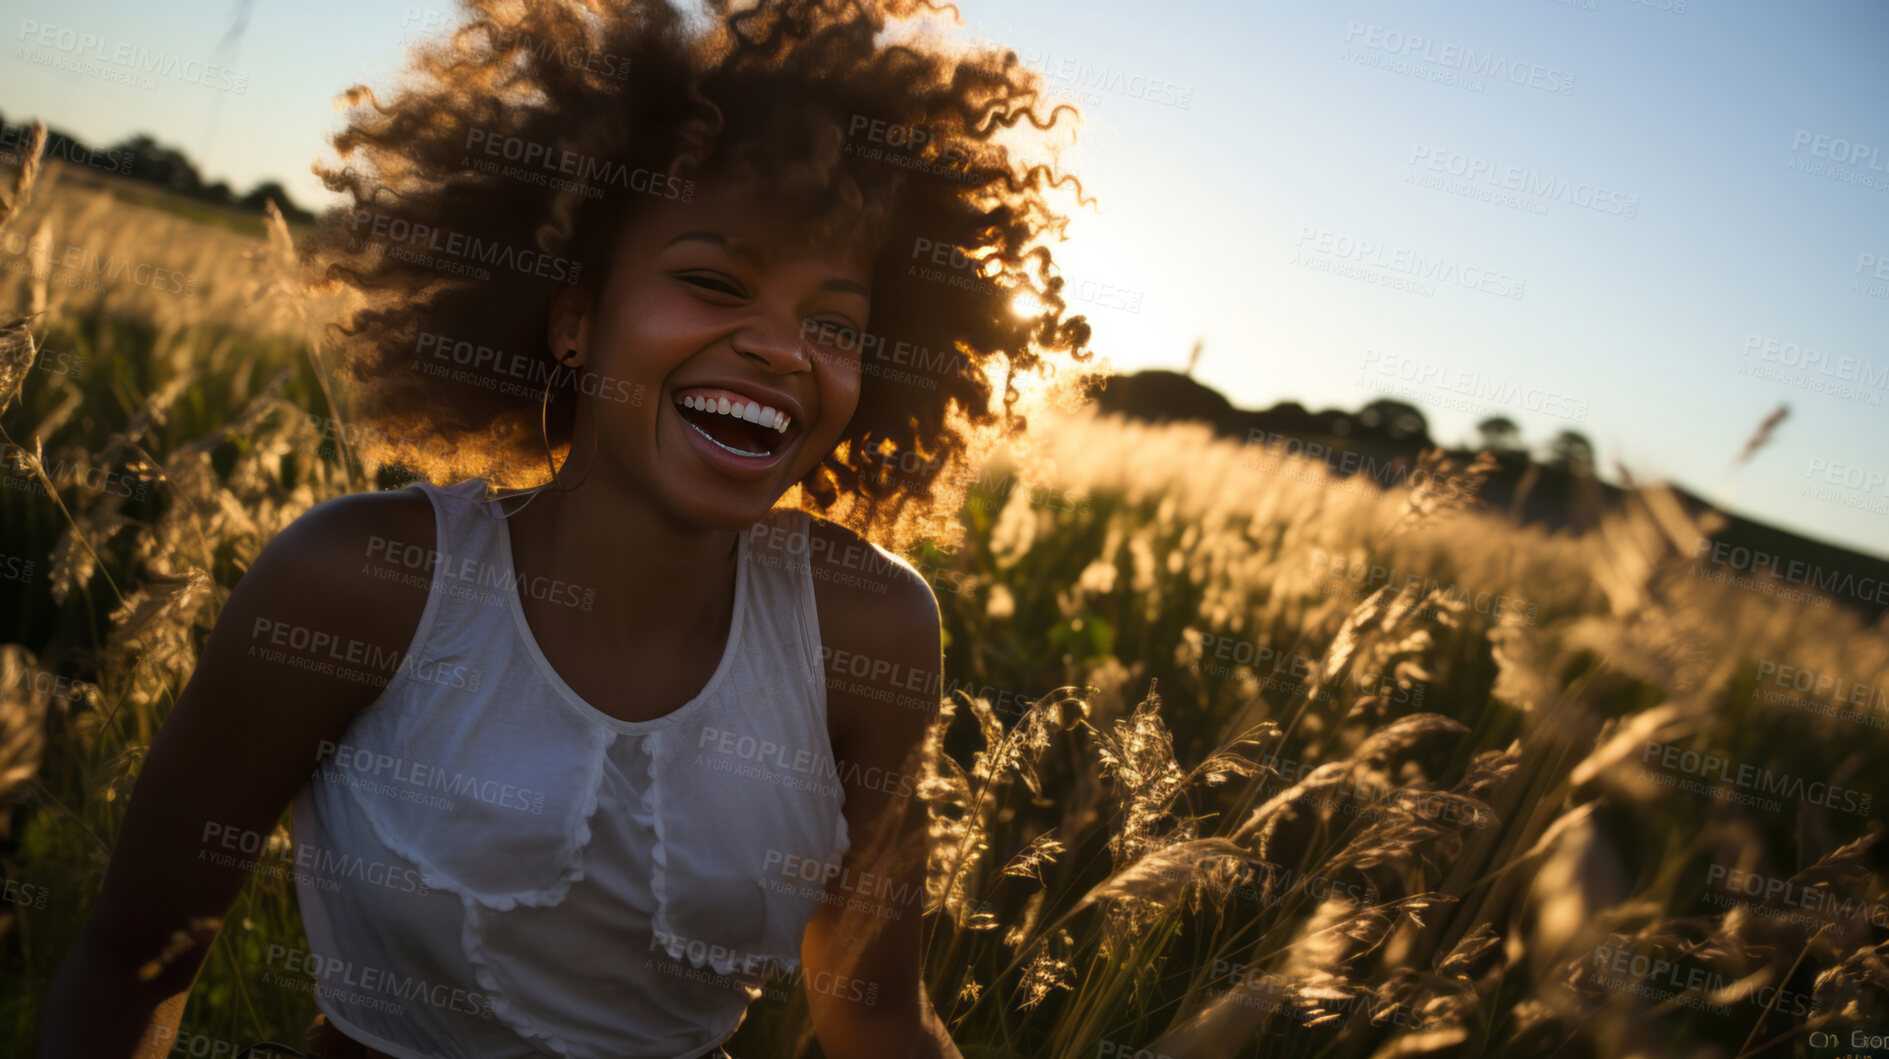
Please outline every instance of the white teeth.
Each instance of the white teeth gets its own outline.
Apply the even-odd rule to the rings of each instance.
[[[752,402],[708,397],[691,394],[680,399],[680,403],[687,408],[727,415],[770,428],[780,433],[786,433],[792,418],[783,411],[765,407],[757,402]]]

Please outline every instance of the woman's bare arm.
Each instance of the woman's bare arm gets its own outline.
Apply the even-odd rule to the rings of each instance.
[[[923,988],[923,938],[927,853],[927,813],[917,794],[924,738],[937,707],[934,678],[943,670],[938,603],[918,573],[899,565],[879,575],[887,581],[883,594],[840,577],[816,579],[828,588],[820,608],[823,647],[841,657],[868,657],[879,680],[854,678],[835,668],[828,671],[829,725],[843,734],[834,747],[840,765],[851,844],[840,873],[827,884],[829,900],[809,926],[802,944],[802,963],[811,1016],[824,1054],[839,1059],[962,1059]],[[814,548],[815,560],[849,553],[842,547]]]
[[[74,947],[68,952],[43,1002],[37,1048],[42,1059],[161,1057],[169,1054],[188,995],[220,923],[247,876],[217,856],[233,838],[240,848],[249,832],[269,836],[292,796],[314,770],[322,741],[336,742],[356,714],[375,700],[409,645],[426,601],[426,588],[372,575],[387,566],[388,540],[432,549],[435,533],[431,504],[416,493],[356,494],[319,505],[297,520],[265,548],[225,604],[193,674],[156,736],[140,769],[101,892]],[[294,657],[327,659],[352,641],[367,645],[367,665],[380,679],[327,675],[289,664]],[[334,637],[320,654],[284,644],[307,643],[319,633]]]

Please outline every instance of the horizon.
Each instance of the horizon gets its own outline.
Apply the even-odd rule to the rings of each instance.
[[[1617,461],[1641,479],[1665,479],[1742,517],[1889,559],[1889,424],[1880,407],[1889,385],[1889,123],[1867,101],[1889,98],[1889,76],[1866,45],[1889,37],[1889,11],[1853,0],[1801,10],[1695,0],[1584,0],[1408,7],[1368,0],[1345,9],[1214,10],[1202,4],[1164,8],[1158,24],[1124,3],[1044,3],[1008,13],[986,0],[964,3],[959,39],[1005,41],[1086,114],[1081,136],[1062,158],[1102,207],[1077,213],[1057,260],[1095,330],[1094,349],[1122,374],[1154,368],[1187,374],[1247,411],[1294,401],[1309,409],[1354,410],[1382,396],[1418,406],[1439,445],[1466,444],[1491,414],[1516,421],[1531,452],[1565,428],[1592,439],[1605,481]],[[14,61],[0,74],[0,110],[11,124],[38,118],[98,148],[144,131],[239,193],[272,179],[316,213],[338,202],[305,171],[339,121],[328,101],[351,83],[390,84],[403,42],[445,25],[451,5],[347,2],[319,14],[282,5],[193,3],[168,18],[121,0],[29,16],[12,27]],[[26,53],[63,54],[31,22],[203,58],[233,73],[223,89],[158,77],[150,87],[50,68]],[[1761,423],[1781,405],[1790,413],[1747,463],[1736,460]]]

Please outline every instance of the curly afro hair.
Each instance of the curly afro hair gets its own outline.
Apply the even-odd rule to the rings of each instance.
[[[1067,104],[1041,114],[1038,76],[1009,53],[948,47],[937,32],[941,8],[919,0],[770,0],[736,11],[723,0],[689,11],[659,0],[464,0],[461,23],[413,48],[406,75],[388,101],[356,85],[346,126],[332,138],[342,163],[314,171],[353,204],[330,213],[310,241],[320,277],[360,295],[346,323],[337,323],[370,466],[391,463],[437,482],[479,477],[505,488],[548,482],[550,450],[568,453],[577,399],[609,384],[558,364],[543,338],[553,296],[573,283],[601,289],[613,244],[643,209],[668,199],[691,199],[697,179],[731,180],[817,240],[863,233],[877,249],[867,333],[824,337],[859,346],[861,399],[840,443],[798,486],[798,505],[895,551],[924,538],[953,542],[964,486],[996,443],[1024,432],[1020,381],[1078,387],[1091,362],[1088,322],[1067,309],[1048,245],[1068,224],[1051,201],[1082,186],[1043,163],[1021,161],[1013,143],[1057,127]]]

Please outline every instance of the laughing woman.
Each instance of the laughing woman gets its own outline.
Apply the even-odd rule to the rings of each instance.
[[[1013,162],[1003,134],[1050,123],[1015,56],[948,52],[914,0],[772,3],[738,12],[629,0],[580,5],[475,3],[452,33],[417,49],[407,78],[385,99],[359,88],[326,183],[352,200],[313,241],[320,274],[361,299],[341,333],[370,459],[417,473],[415,485],[317,505],[267,547],[228,599],[195,672],[145,759],[99,901],[46,999],[40,1042],[45,1057],[165,1055],[220,919],[257,863],[294,872],[309,946],[265,970],[313,973],[320,1055],[686,1057],[717,1054],[771,975],[803,982],[819,1046],[833,1059],[958,1055],[922,984],[926,814],[912,784],[942,669],[939,610],[925,579],[894,554],[926,536],[947,540],[966,472],[1023,419],[1012,408],[1025,378],[1086,361],[1087,324],[1066,316],[1044,237],[1060,229],[1046,171]],[[266,838],[290,807],[294,847],[272,853]]]

